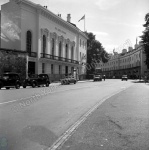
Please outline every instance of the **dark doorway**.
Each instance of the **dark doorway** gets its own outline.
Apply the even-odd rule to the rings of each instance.
[[[35,62],[30,62],[29,60],[28,65],[28,74],[35,74]]]
[[[68,75],[68,66],[66,66],[65,69],[65,74]]]

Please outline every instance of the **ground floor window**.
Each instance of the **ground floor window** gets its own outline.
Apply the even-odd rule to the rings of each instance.
[[[51,74],[54,74],[54,66],[55,65],[51,64]]]
[[[62,66],[60,64],[59,66],[59,74],[61,74],[61,70]]]
[[[68,75],[68,66],[65,66],[65,74]]]
[[[33,62],[29,61],[28,64],[28,74],[35,74],[35,62]]]

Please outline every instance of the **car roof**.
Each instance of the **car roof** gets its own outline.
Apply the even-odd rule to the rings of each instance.
[[[8,75],[6,74],[10,75],[8,74],[18,75],[18,73],[9,72],[4,72],[6,73],[2,73]]]

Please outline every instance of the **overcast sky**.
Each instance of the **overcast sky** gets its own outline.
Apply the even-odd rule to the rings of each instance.
[[[128,39],[131,41],[132,45],[134,45],[136,41],[136,37],[142,35],[142,30],[143,32],[144,28],[142,25],[146,22],[144,20],[145,14],[149,12],[149,0],[29,0],[37,4],[46,5],[50,11],[51,11],[56,14],[60,13],[62,17],[65,21],[66,20],[67,14],[71,14],[71,22],[75,24],[83,31],[84,31],[84,21],[83,19],[79,23],[78,20],[85,15],[85,28],[87,32],[91,32],[96,35],[96,39],[101,42],[106,51],[110,52],[111,51],[115,48],[121,47]],[[10,0],[0,0],[0,5],[9,1]]]

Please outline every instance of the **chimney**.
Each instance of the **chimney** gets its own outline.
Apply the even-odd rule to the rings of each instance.
[[[67,14],[67,22],[71,22],[71,15],[69,14]]]
[[[58,14],[59,17],[61,17],[61,14]]]

